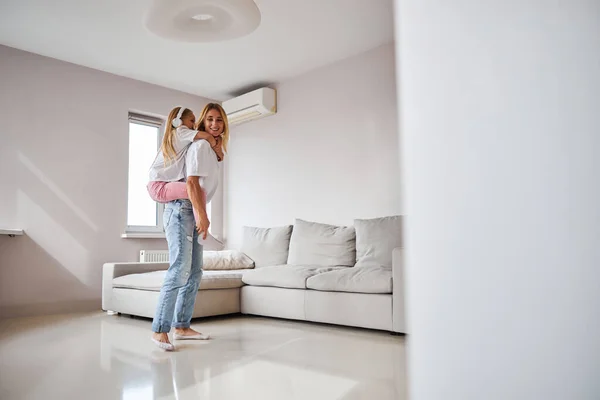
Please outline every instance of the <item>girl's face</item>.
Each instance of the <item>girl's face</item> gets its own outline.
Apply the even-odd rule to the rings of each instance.
[[[219,136],[223,133],[224,127],[224,121],[218,109],[212,109],[208,111],[204,120],[204,124],[206,132],[210,133],[215,137]]]
[[[190,129],[194,129],[195,121],[195,115],[191,112],[185,116],[181,118],[182,122],[182,125],[187,127]]]

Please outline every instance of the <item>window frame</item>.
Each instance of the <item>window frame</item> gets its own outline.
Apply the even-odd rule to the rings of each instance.
[[[127,184],[127,207],[125,236],[128,234],[164,234],[163,220],[164,204],[160,203],[156,203],[156,218],[157,224],[154,226],[128,225],[129,197],[129,175],[128,173]],[[165,120],[163,118],[135,112],[129,112],[128,119],[128,142],[130,133],[129,124],[133,123],[158,128],[157,143],[157,149],[160,149],[164,133]],[[129,156],[129,146],[128,149],[128,161],[127,165],[129,170],[130,163]]]

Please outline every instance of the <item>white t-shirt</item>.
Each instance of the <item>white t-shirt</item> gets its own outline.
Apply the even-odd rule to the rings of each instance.
[[[193,142],[195,137],[198,132],[185,126],[179,126],[176,130],[173,140],[173,144],[176,154],[175,158],[165,164],[164,156],[161,150],[159,150],[149,172],[149,181],[160,181],[171,182],[178,181],[185,177],[185,156],[188,146]]]
[[[219,185],[220,173],[220,164],[215,153],[211,147],[209,142],[205,140],[200,140],[192,143],[187,150],[185,158],[185,174],[186,178],[192,176],[199,176],[202,189],[206,192],[207,197],[206,201],[207,205],[211,200]]]

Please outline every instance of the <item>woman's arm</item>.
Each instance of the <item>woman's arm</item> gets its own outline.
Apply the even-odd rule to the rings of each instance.
[[[196,229],[204,241],[207,236],[210,223],[206,211],[206,195],[199,182],[200,178],[199,176],[189,176],[186,183],[188,195],[193,207],[196,211],[198,220],[196,222]]]

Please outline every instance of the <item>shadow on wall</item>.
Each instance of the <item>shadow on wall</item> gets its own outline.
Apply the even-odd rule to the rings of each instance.
[[[0,267],[0,318],[36,314],[50,314],[58,312],[82,311],[100,307],[100,300],[94,300],[89,288],[70,272],[55,258],[27,234],[12,238],[5,236],[0,236],[0,253],[2,260]],[[73,303],[73,298],[82,299]]]
[[[17,217],[26,229],[27,235],[38,245],[42,248],[67,271],[83,284],[89,286],[93,285],[94,277],[90,275],[91,269],[90,251],[94,246],[95,233],[99,230],[97,226],[80,207],[75,204],[61,189],[27,158],[19,152],[18,159],[21,168],[19,186],[17,193]]]
[[[61,185],[40,168],[21,152],[16,152],[14,160],[16,188],[14,192],[14,212],[20,228],[25,229],[25,236],[12,238],[0,237],[1,256],[0,261],[0,317],[100,309],[101,265],[110,254],[119,253],[119,247],[126,246],[117,235],[102,231],[101,222],[92,218],[94,207],[103,206],[103,200],[88,201],[98,196],[96,192],[86,191],[92,182],[74,182],[68,178],[62,178],[65,185]],[[73,194],[59,186],[78,189]]]
[[[83,210],[71,201],[67,195],[39,169],[26,157],[22,153],[18,153],[18,161],[30,172],[37,178],[39,182],[44,184],[49,190],[69,208],[69,210],[79,217],[84,222],[94,231],[98,232],[98,227]]]

